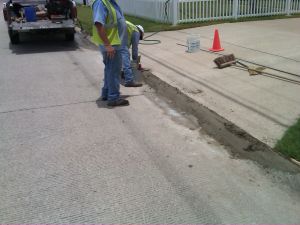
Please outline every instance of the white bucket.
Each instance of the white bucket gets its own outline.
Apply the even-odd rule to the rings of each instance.
[[[187,37],[187,52],[191,53],[196,52],[200,50],[200,36],[197,34],[193,34]]]

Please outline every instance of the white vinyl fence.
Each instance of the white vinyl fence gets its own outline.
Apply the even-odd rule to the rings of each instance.
[[[288,15],[298,13],[300,13],[300,0],[119,0],[118,3],[126,14],[139,17],[150,19],[155,21],[171,23],[175,25],[179,23],[194,22],[212,20],[229,19],[233,18],[236,19],[242,17],[266,16],[275,15]]]
[[[171,5],[173,0],[168,1],[164,0],[118,0],[118,3],[121,7],[125,14],[139,17],[161,22],[172,22],[173,20],[173,13],[171,12],[172,8]]]

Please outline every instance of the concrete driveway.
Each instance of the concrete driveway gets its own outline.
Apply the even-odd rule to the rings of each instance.
[[[237,23],[228,23],[217,25],[170,32],[162,32],[151,38],[160,39],[163,43],[159,45],[146,45],[141,47],[145,66],[151,68],[153,74],[167,83],[171,84],[200,104],[212,110],[244,130],[254,137],[272,147],[276,144],[288,127],[295,123],[300,116],[300,32],[297,28],[300,22],[300,18],[275,20]],[[267,75],[249,76],[247,72],[237,68],[216,69],[213,59],[219,56],[202,51],[195,53],[185,53],[186,48],[181,46],[186,44],[187,37],[192,34],[200,35],[201,48],[207,50],[212,47],[212,41],[215,28],[218,28],[222,45],[225,49],[222,54],[234,53],[236,57],[292,73],[297,75],[289,75],[268,69],[264,71],[275,74],[273,76]]]

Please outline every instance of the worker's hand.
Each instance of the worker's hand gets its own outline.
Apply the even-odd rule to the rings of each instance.
[[[115,53],[115,49],[110,45],[105,45],[105,50],[106,48],[107,55],[110,59],[114,58]]]

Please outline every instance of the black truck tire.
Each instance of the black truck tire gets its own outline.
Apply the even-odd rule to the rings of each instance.
[[[67,41],[71,41],[69,42],[74,41],[74,36],[75,36],[74,32],[67,32],[65,35],[66,42]]]
[[[14,33],[11,31],[9,31],[9,35],[11,43],[12,44],[18,44],[20,41],[19,33]]]
[[[7,21],[8,19],[7,13],[7,9],[5,8],[3,8],[3,10],[4,20]]]

